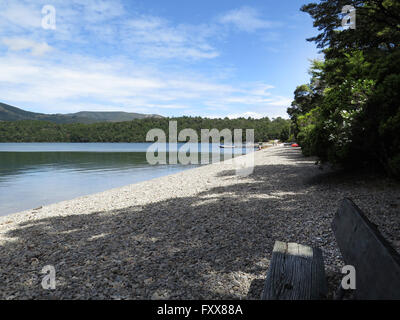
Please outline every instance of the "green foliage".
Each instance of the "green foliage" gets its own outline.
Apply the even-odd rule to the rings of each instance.
[[[44,121],[28,120],[9,122],[0,122],[0,142],[145,142],[147,132],[152,129],[157,128],[164,130],[168,138],[169,121],[177,121],[178,125],[178,132],[183,129],[188,128],[194,129],[200,138],[201,129],[210,129],[214,128],[221,130],[226,128],[231,130],[238,129],[243,129],[243,140],[245,140],[245,129],[254,129],[255,135],[255,141],[267,141],[271,139],[279,139],[283,141],[287,140],[289,136],[290,124],[290,120],[286,120],[279,117],[271,121],[269,118],[255,119],[249,118],[227,119],[212,119],[197,117],[181,117],[177,118],[149,118],[117,123],[113,122],[88,124],[72,123],[74,124],[58,124]]]
[[[316,42],[318,48],[325,49],[327,48],[334,49],[327,52],[327,59],[340,57],[343,50],[356,50],[361,49],[366,52],[371,52],[384,50],[389,51],[398,48],[400,41],[400,27],[399,23],[400,11],[400,2],[395,0],[322,0],[318,3],[311,3],[303,6],[301,10],[310,14],[314,21],[314,27],[317,27],[322,32],[316,36],[308,39],[307,40]],[[342,8],[347,5],[352,5],[356,10],[356,29],[349,29],[340,31],[343,15],[341,14]]]
[[[373,1],[369,0],[357,1],[329,1],[323,0],[318,4],[310,4],[302,7],[303,11],[307,12],[313,17],[315,26],[322,31],[319,35],[310,39],[322,48],[326,59],[317,63],[313,62],[310,69],[310,83],[295,88],[293,106],[288,109],[298,141],[305,155],[318,155],[321,160],[351,168],[364,166],[382,168],[388,173],[400,178],[400,48],[400,4],[395,1]],[[341,20],[340,13],[342,6],[352,4],[357,10],[355,31],[351,29],[339,31]]]

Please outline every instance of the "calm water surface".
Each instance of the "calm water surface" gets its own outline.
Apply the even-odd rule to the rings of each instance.
[[[178,172],[198,166],[199,165],[149,165],[146,159],[146,150],[152,143],[0,143],[0,216],[90,194]],[[219,145],[209,144],[207,148],[209,153],[232,152],[236,154],[241,154],[245,151],[238,147],[232,150],[220,149]],[[184,144],[178,144],[178,148]]]

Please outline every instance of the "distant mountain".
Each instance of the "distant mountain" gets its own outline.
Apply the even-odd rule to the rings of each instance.
[[[130,121],[134,119],[153,118],[163,118],[162,116],[154,114],[126,113],[128,112],[99,112],[83,111],[75,113],[65,114],[45,114],[26,111],[0,102],[0,121],[34,120],[48,121],[58,123],[85,123],[108,122],[119,122]]]

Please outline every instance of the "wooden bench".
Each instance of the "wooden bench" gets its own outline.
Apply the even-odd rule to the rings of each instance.
[[[332,222],[332,227],[345,264],[354,266],[356,273],[356,289],[352,290],[354,299],[400,299],[400,256],[383,237],[374,224],[370,222],[361,210],[360,210],[350,199],[345,198],[341,203]],[[294,243],[288,243],[276,241],[274,247],[261,298],[265,300],[299,300],[322,299],[326,297],[327,289],[322,253],[319,248],[313,248]],[[340,284],[337,296],[343,296],[344,291]]]
[[[354,266],[356,275],[356,287],[354,294],[354,299],[400,299],[400,256],[383,237],[375,225],[371,223],[360,209],[349,199],[345,198],[341,203],[332,223],[332,227],[345,264]]]
[[[326,298],[327,288],[322,253],[319,248],[313,248],[295,243],[288,243],[276,241],[273,250],[272,257],[265,282],[264,289],[261,298],[263,300],[299,300],[322,299]]]

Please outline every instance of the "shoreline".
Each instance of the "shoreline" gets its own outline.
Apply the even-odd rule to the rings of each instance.
[[[25,211],[30,211],[35,208],[42,207],[113,189],[122,187],[202,166],[202,164],[184,165],[179,162],[175,165],[161,164],[153,166],[148,163],[145,158],[147,147],[153,143],[147,144],[123,144],[127,146],[115,149],[109,146],[105,147],[92,144],[85,149],[69,147],[61,148],[57,146],[35,147],[25,148],[25,152],[33,152],[28,154],[29,160],[21,160],[27,163],[15,169],[5,170],[5,178],[0,185],[0,189],[5,190],[0,195],[0,216],[7,216]],[[46,167],[42,168],[46,157],[51,161],[56,161],[55,171]],[[6,154],[22,152],[22,148],[12,144],[8,151],[2,151]],[[7,169],[8,163],[12,167],[15,155],[5,156],[3,163]],[[210,157],[215,154],[215,148],[220,153],[219,145],[210,147]],[[204,154],[199,149],[195,160],[202,161]],[[240,150],[232,155],[236,157],[246,150]],[[100,153],[100,159],[97,164],[96,152]],[[24,173],[16,178],[10,178],[15,174]],[[23,193],[26,198],[19,199]],[[84,164],[93,162],[93,166]],[[40,156],[44,151],[45,157]],[[223,157],[222,152],[218,157]]]
[[[221,162],[186,170],[173,174],[122,187],[45,206],[38,210],[28,210],[0,217],[0,275],[4,280],[0,286],[0,299],[243,299],[259,299],[275,240],[286,241],[321,247],[323,254],[330,293],[336,290],[341,268],[343,264],[330,225],[340,200],[349,196],[380,229],[385,238],[399,251],[400,235],[396,234],[400,221],[396,207],[400,202],[400,186],[382,178],[358,180],[341,175],[329,169],[320,170],[314,163],[316,159],[303,157],[298,149],[286,147],[272,147],[255,152],[255,172],[247,177],[236,177],[233,164]],[[41,268],[46,265],[54,265],[56,272],[56,290],[48,291],[41,288]]]
[[[96,210],[102,207],[102,203],[97,202],[105,196],[112,195],[112,197],[121,195],[123,193],[136,189],[140,189],[142,183],[144,188],[148,187],[148,182],[152,185],[157,183],[160,179],[159,183],[165,183],[168,177],[172,177],[176,175],[178,180],[182,178],[181,174],[187,171],[190,171],[216,165],[221,167],[232,166],[232,158],[214,163],[199,165],[193,168],[185,168],[178,172],[170,174],[168,174],[158,177],[118,187],[107,189],[106,190],[77,197],[40,206],[39,208],[32,208],[8,214],[0,217],[0,226],[4,220],[11,220],[6,218],[12,218],[13,215],[24,216],[28,214],[32,217],[39,217],[39,211],[50,212],[53,208],[57,208],[64,205],[68,206],[70,208],[69,203],[77,204],[79,208],[86,210],[88,208],[82,208],[81,203],[83,201],[95,201],[97,205]],[[112,210],[122,208],[127,204],[121,206],[114,201]],[[234,158],[244,157],[247,154],[243,154]],[[17,216],[16,219],[10,219],[13,220],[20,219]]]

